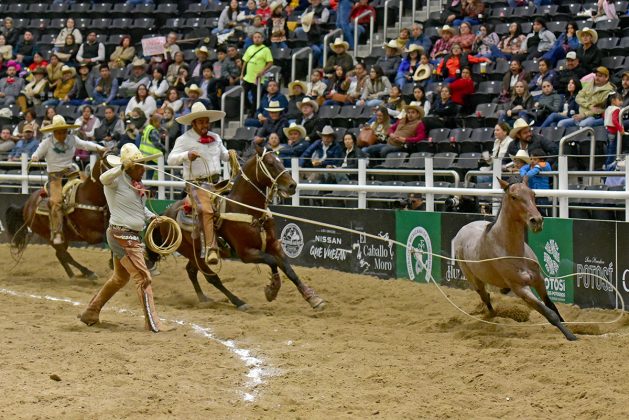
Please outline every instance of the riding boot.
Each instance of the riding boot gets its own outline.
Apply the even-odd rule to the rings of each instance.
[[[63,235],[63,219],[64,217],[62,207],[62,190],[61,179],[52,179],[49,183],[49,200],[48,204],[49,208],[49,217],[51,236],[51,241],[56,245],[62,244],[64,242]]]
[[[217,244],[216,237],[214,230],[214,223],[213,214],[204,212],[202,213],[203,229],[205,239],[204,243],[205,249],[205,262],[210,265],[215,265],[219,263],[219,257]]]
[[[117,259],[114,259],[114,272],[111,278],[107,281],[96,295],[92,298],[85,311],[80,316],[80,320],[89,326],[93,325],[99,322],[99,314],[102,308],[129,280],[129,276],[122,267],[120,263]]]

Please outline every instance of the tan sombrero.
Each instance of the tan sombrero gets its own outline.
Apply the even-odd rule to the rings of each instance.
[[[146,61],[142,58],[135,57],[132,62],[131,65],[133,67],[145,67],[146,65]]]
[[[194,120],[202,118],[209,118],[209,122],[219,121],[225,117],[225,112],[221,111],[211,110],[206,109],[205,105],[201,102],[196,102],[192,105],[190,113],[176,118],[176,122],[183,125],[190,125]]]
[[[199,86],[195,84],[191,84],[190,86],[185,88],[184,90],[186,95],[189,95],[190,90],[191,91],[195,91],[199,93],[200,96],[202,93],[202,91],[200,87]]]
[[[149,155],[144,155],[138,148],[135,144],[131,143],[127,143],[122,146],[120,153],[120,156],[112,155],[108,155],[106,158],[107,163],[112,166],[116,166],[125,165],[131,163],[140,163],[154,160],[158,158],[163,155],[160,153]]]
[[[412,109],[416,110],[419,114],[421,120],[424,117],[425,113],[424,108],[420,102],[416,101],[411,101],[408,105],[404,106],[404,110]]]
[[[529,127],[534,124],[533,123],[532,121],[529,125],[524,119],[520,118],[515,121],[513,128],[510,131],[509,135],[511,138],[515,138],[519,131],[527,127]]]
[[[293,122],[294,123],[291,123],[289,127],[282,128],[284,133],[288,138],[290,132],[294,131],[298,131],[300,133],[300,137],[302,138],[306,137],[306,131],[304,127]]]
[[[300,86],[302,88],[302,92],[305,93],[307,90],[307,84],[301,81],[297,80],[292,82],[288,85],[289,96],[295,95],[294,94],[294,89],[296,86]]]
[[[349,43],[345,41],[341,38],[336,38],[334,42],[329,44],[329,45],[332,50],[336,50],[339,47],[344,47],[346,51],[347,50],[349,49]]]
[[[444,32],[448,32],[452,35],[455,35],[456,33],[456,29],[448,25],[444,25],[438,32],[441,37],[443,33]]]
[[[328,135],[330,135],[336,137],[336,133],[334,129],[329,125],[327,125],[322,129],[323,130],[317,133],[321,136]]]
[[[382,47],[394,49],[398,54],[402,52],[403,49],[400,46],[396,40],[391,40],[387,43],[384,43]]]
[[[315,113],[318,111],[319,107],[318,103],[314,100],[308,97],[305,98],[301,100],[303,101],[296,103],[297,108],[301,111],[303,105],[308,105],[312,106]]]
[[[71,124],[67,124],[65,118],[60,115],[55,115],[52,120],[51,124],[46,126],[47,127],[40,128],[39,132],[50,132],[58,130],[73,129],[79,128],[81,125]]]
[[[421,45],[415,44],[410,44],[408,49],[405,50],[406,53],[410,53],[416,51],[417,51],[419,55],[423,54],[424,53],[424,49]]]
[[[203,53],[207,55],[209,55],[209,51],[207,47],[204,45],[196,49],[195,50],[195,54],[199,53],[199,52]]]
[[[592,38],[592,44],[596,44],[598,40],[598,35],[597,31],[591,28],[585,27],[581,30],[578,30],[576,33],[578,39],[581,44],[582,42],[582,36],[585,34],[590,34]]]
[[[527,151],[523,149],[519,149],[516,155],[510,155],[511,160],[519,159],[525,162],[526,163],[530,163],[531,159]]]
[[[280,106],[280,102],[278,101],[270,101],[269,104],[269,106],[265,108],[264,109],[269,112],[280,112],[284,110],[284,108]]]
[[[68,73],[68,72],[72,74],[72,76],[75,76],[76,74],[76,70],[74,67],[66,66],[68,65],[63,65],[61,69],[61,72],[64,73]]]
[[[302,28],[305,33],[309,32],[314,21],[314,11],[303,14],[301,17],[301,20]]]

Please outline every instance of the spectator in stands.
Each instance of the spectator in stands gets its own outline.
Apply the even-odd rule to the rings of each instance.
[[[453,42],[452,39],[455,34],[456,34],[456,30],[448,25],[444,25],[439,31],[440,38],[436,41],[431,53],[432,64],[438,64],[440,59],[444,56],[450,53],[450,50]]]
[[[114,109],[110,106],[105,106],[104,117],[100,122],[99,126],[95,128],[94,133],[95,139],[108,149],[113,150],[122,137],[125,133],[125,130],[123,121],[119,119]]]
[[[266,25],[268,20],[270,17],[272,13],[272,11],[269,5],[267,0],[258,0],[258,6],[256,10],[256,16],[260,16],[262,25]]]
[[[593,21],[596,22],[610,20],[618,20],[619,18],[616,11],[614,0],[598,0],[597,5],[597,9],[596,13],[592,17]]]
[[[166,75],[166,79],[170,85],[174,85],[176,80],[179,75],[179,69],[183,66],[188,67],[184,60],[184,56],[183,52],[176,52],[174,55],[174,62],[169,65]]]
[[[213,73],[214,77],[210,82],[208,89],[208,96],[217,109],[220,105],[219,94],[225,91],[228,86],[233,86],[237,84],[240,73],[240,71],[230,57],[228,57],[224,46],[219,46],[217,49],[217,59],[213,64]]]
[[[133,143],[138,145],[140,141],[142,131],[147,120],[146,116],[143,111],[139,108],[134,108],[131,112],[127,117],[125,121],[125,135],[121,137],[120,141],[118,142],[117,147],[119,150],[125,143]]]
[[[252,118],[255,111],[254,103],[257,96],[257,84],[263,77],[266,72],[273,64],[273,57],[270,49],[266,46],[262,44],[263,38],[261,32],[256,32],[253,36],[254,44],[247,48],[243,57],[244,64],[240,76],[245,94],[245,102]]]
[[[32,109],[28,109],[24,114],[23,118],[15,127],[13,132],[13,136],[16,141],[23,137],[23,129],[26,124],[32,127],[35,137],[39,139],[39,125],[37,121],[37,117],[36,112]]]
[[[78,44],[82,44],[82,35],[79,29],[75,27],[75,21],[73,17],[68,17],[65,22],[65,26],[61,29],[54,42],[54,47],[57,49],[63,47],[66,41],[67,35],[73,35],[74,39]]]
[[[531,189],[550,189],[550,177],[542,176],[539,173],[552,171],[551,165],[546,160],[546,153],[540,149],[532,149],[530,153],[530,164],[524,165],[520,170],[520,176],[522,176],[524,183],[528,185]],[[537,196],[535,199],[537,207],[543,206],[539,210],[543,217],[549,216],[547,207],[550,203],[547,197],[541,197]]]
[[[37,68],[41,68],[45,69],[47,67],[48,63],[40,52],[35,52],[33,56],[33,60],[29,66],[27,67],[27,71],[32,72]],[[27,78],[29,77],[27,76],[23,76]]]
[[[347,75],[349,79],[350,83],[346,93],[348,96],[348,101],[351,103],[358,101],[362,94],[366,82],[369,78],[369,74],[366,69],[365,64],[359,62],[354,66],[354,70],[350,71]]]
[[[330,13],[328,8],[322,5],[320,0],[309,0],[310,4],[303,12],[300,17],[301,27],[296,29],[295,33],[299,37],[306,33],[308,39],[309,45],[313,50],[313,62],[317,65],[321,64],[322,51],[325,46],[322,46],[322,40],[324,33],[324,29],[322,26],[328,23]],[[348,43],[346,48],[350,48]]]
[[[0,34],[0,54],[4,59],[5,60],[11,60],[13,56],[13,46],[8,44],[7,45],[6,38],[4,35]]]
[[[26,67],[32,63],[34,54],[38,51],[38,47],[34,39],[34,36],[32,32],[28,30],[26,30],[23,35],[22,39],[18,41],[15,47],[14,52],[16,61],[25,65]]]
[[[519,53],[526,36],[522,34],[521,24],[513,21],[509,26],[508,33],[501,38],[500,41],[496,47],[490,47],[492,53],[491,57],[495,59],[498,58],[503,58],[509,60],[515,55]]]
[[[370,70],[368,79],[366,80],[360,100],[356,103],[360,105],[364,105],[368,107],[376,107],[383,103],[385,98],[390,94],[391,84],[388,78],[384,74],[380,66],[374,65]]]
[[[574,126],[585,127],[591,127],[603,125],[603,115],[607,98],[610,93],[614,92],[614,87],[609,81],[609,72],[607,68],[601,66],[596,69],[593,83],[588,84],[577,94],[576,101],[579,105],[579,113],[574,115],[571,119],[567,119],[560,121],[557,125],[560,127],[570,127]]]
[[[145,84],[140,84],[137,89],[135,94],[129,101],[127,105],[125,110],[125,114],[129,114],[134,108],[139,108],[143,111],[147,118],[153,115],[157,108],[157,105],[155,99],[149,95],[148,89]]]
[[[299,118],[301,114],[298,105],[305,97],[305,92],[307,88],[306,84],[303,82],[297,80],[290,83],[288,87],[289,93],[289,99],[287,104],[286,117],[288,121],[295,120]]]
[[[161,102],[165,99],[169,86],[168,83],[164,78],[164,71],[159,67],[154,67],[152,74],[153,77],[148,87],[150,97],[151,95],[161,106]]]
[[[132,71],[128,78],[121,83],[119,87],[118,98],[113,101],[115,105],[125,105],[129,102],[130,98],[136,94],[140,85],[148,86],[150,82],[149,76],[146,72],[146,61],[142,58],[136,58],[131,62]]]
[[[539,73],[532,77],[528,87],[531,95],[536,96],[542,94],[542,89],[543,83],[547,81],[553,84],[556,77],[556,72],[552,69],[549,61],[543,58],[538,61],[538,65]]]
[[[21,156],[24,152],[26,154],[28,159],[30,159],[32,155],[37,149],[39,145],[39,141],[34,135],[34,130],[32,125],[27,124],[22,127],[22,138],[17,143],[10,153],[8,159],[10,161],[21,161]]]
[[[269,39],[272,47],[281,48],[288,48],[286,43],[288,31],[287,23],[288,17],[283,8],[282,0],[276,0],[271,3],[272,14],[267,22],[267,39]]]
[[[533,109],[528,113],[529,117],[524,119],[528,121],[534,121],[535,125],[539,126],[553,113],[561,112],[562,106],[562,96],[554,92],[552,83],[549,81],[544,81],[542,85],[542,94],[536,97],[533,105]]]
[[[384,74],[390,81],[394,80],[401,62],[402,60],[400,56],[403,50],[398,44],[395,40],[392,40],[384,44],[385,54],[384,56],[380,56],[376,61],[375,65],[381,68]]]
[[[162,116],[156,113],[151,115],[147,124],[142,131],[141,139],[138,146],[140,151],[145,155],[166,154],[166,149],[162,143],[161,128]],[[155,174],[154,170],[150,169],[146,171],[146,179],[153,179]],[[149,161],[149,165],[157,165],[157,159]]]
[[[324,168],[331,167],[335,164],[337,160],[342,159],[343,155],[342,149],[335,141],[336,134],[332,126],[326,125],[319,134],[321,138],[310,145],[300,157],[300,167],[307,168],[311,167],[318,168]],[[307,177],[312,180],[323,180],[323,174],[311,174]]]
[[[278,155],[279,155],[280,151],[287,145],[285,143],[281,143],[280,140],[279,135],[276,133],[271,133],[269,136],[267,141],[265,147],[273,152]]]
[[[26,85],[17,98],[17,102],[22,112],[26,112],[27,109],[33,106],[42,104],[42,100],[45,99],[47,92],[47,86],[48,82],[45,76],[46,74],[46,70],[42,68],[38,68],[32,73],[33,79]]]
[[[528,59],[532,59],[541,56],[551,49],[557,39],[553,32],[549,31],[546,27],[546,21],[540,17],[534,18],[533,27],[533,32],[528,35],[522,44],[520,50],[520,54]]]
[[[177,77],[171,85],[174,87],[182,94],[185,90],[188,85],[189,77],[188,65],[183,65],[179,68]]]
[[[478,57],[482,57],[491,58],[492,54],[492,47],[497,47],[500,41],[498,34],[493,30],[493,26],[486,24],[481,24],[478,31],[476,35],[474,43],[472,47],[472,53]]]
[[[88,140],[93,141],[95,138],[95,131],[101,124],[100,120],[93,114],[93,110],[91,106],[85,104],[81,112],[81,116],[75,121],[75,125],[79,125],[78,131],[79,137],[84,140]]]
[[[580,62],[576,52],[572,51],[566,54],[566,67],[558,71],[555,80],[555,88],[559,93],[563,94],[567,93],[568,82],[573,79],[579,80],[588,73],[580,64]]]
[[[96,81],[92,95],[93,99],[92,101],[96,106],[109,104],[114,100],[118,92],[118,79],[113,77],[107,64],[102,64],[99,70],[100,76]]]
[[[452,46],[450,54],[445,55],[443,59],[437,67],[436,72],[437,75],[443,78],[446,83],[450,83],[456,79],[461,77],[461,69],[470,66],[470,64],[483,63],[492,62],[487,58],[480,57],[482,58],[475,57],[466,52],[464,52],[459,44],[455,43]]]
[[[136,51],[132,43],[131,37],[128,35],[124,35],[120,41],[119,45],[115,49],[110,56],[109,61],[109,67],[112,69],[123,69],[132,61],[135,56]]]
[[[245,32],[247,36],[244,42],[244,47],[243,45],[244,51],[254,44],[253,36],[258,32],[263,35],[262,36],[263,41],[265,41],[265,35],[266,31],[264,25],[262,25],[262,20],[260,16],[255,16],[253,20],[251,25],[245,27]]]
[[[76,76],[74,86],[68,95],[70,104],[77,106],[83,105],[89,102],[93,96],[94,87],[95,83],[94,76],[91,72],[88,63],[84,63],[79,66],[78,75]]]
[[[623,136],[625,132],[620,115],[623,98],[621,94],[617,92],[608,95],[604,117],[604,124],[608,133],[607,156],[605,164],[606,169],[611,169],[611,164],[615,162],[617,150],[617,141],[618,135]]]
[[[0,132],[0,153],[5,154],[9,153],[15,146],[15,142],[12,137],[10,128],[4,126]]]
[[[317,98],[322,97],[327,89],[327,85],[322,81],[324,74],[321,69],[315,69],[312,73],[310,78],[310,82],[307,84],[306,95],[316,100]]]
[[[424,115],[429,115],[431,107],[431,103],[426,96],[425,89],[421,86],[415,86],[413,90],[413,97],[412,101],[422,104],[424,111]]]
[[[255,0],[248,0],[246,4],[246,10],[241,10],[237,17],[237,21],[242,25],[250,25],[256,15],[257,5]]]
[[[629,106],[629,71],[624,71],[622,75],[621,84],[621,88],[620,92],[623,98],[623,107]]]
[[[393,85],[390,90],[389,97],[384,105],[387,109],[391,117],[397,118],[406,106],[406,103],[402,97],[401,89],[397,85]]]
[[[439,90],[440,95],[436,99],[432,105],[430,110],[430,114],[423,120],[426,127],[426,132],[429,132],[432,128],[455,127],[455,118],[458,114],[459,110],[459,106],[452,101],[449,87],[444,86]]]
[[[510,63],[510,68],[508,72],[504,75],[501,87],[501,93],[499,99],[499,103],[504,103],[510,101],[512,94],[513,90],[515,87],[516,83],[521,82],[528,84],[530,77],[529,73],[524,70],[520,61],[516,59],[512,59]]]
[[[552,164],[556,159],[558,152],[558,144],[539,135],[533,134],[529,123],[522,119],[519,119],[515,121],[514,125],[509,134],[514,141],[511,142],[508,147],[508,152],[511,156],[515,156],[519,150],[530,151],[540,149],[544,151],[549,158],[548,161]]]
[[[15,28],[13,24],[13,18],[8,16],[4,18],[3,26],[1,32],[4,36],[8,45],[16,46],[19,38],[19,33]]]
[[[468,23],[470,26],[479,24],[485,10],[485,4],[480,0],[460,0],[460,12],[458,15],[452,14],[447,17],[446,23],[451,23],[455,27],[461,26],[464,23]],[[457,1],[455,0],[453,4]]]
[[[449,83],[450,92],[451,90],[452,101],[456,104],[463,106],[466,104],[467,97],[475,92],[474,82],[472,78],[472,73],[470,67],[463,67],[461,70],[461,77]]]
[[[60,102],[66,102],[70,101],[70,94],[73,90],[76,82],[76,70],[72,67],[65,65],[62,68],[62,79],[58,81],[56,86],[53,92],[52,98],[44,102],[43,105],[53,107],[57,106]]]
[[[262,95],[260,99],[260,106],[256,111],[256,118],[248,118],[245,122],[245,126],[261,127],[269,116],[267,108],[271,108],[270,104],[273,102],[279,103],[281,108],[284,109],[288,107],[288,100],[280,91],[279,83],[274,80],[269,80],[266,86],[266,94]]]
[[[373,122],[368,126],[376,137],[377,144],[386,144],[388,135],[389,129],[391,125],[390,120],[390,116],[386,107],[381,106],[376,109],[375,114],[375,118]]]
[[[279,156],[283,161],[285,167],[288,168],[292,167],[291,158],[296,157],[300,157],[310,145],[310,142],[306,138],[306,129],[302,126],[296,123],[291,123],[290,126],[283,129],[285,137],[287,138],[287,142],[283,148],[279,152]]]
[[[196,102],[202,102],[207,108],[208,104],[206,100],[201,98],[202,93],[202,89],[197,85],[193,83],[188,87],[185,88],[185,95],[187,96],[182,99],[183,104],[180,115],[184,115],[191,112],[192,105]]]
[[[459,34],[453,36],[452,41],[452,45],[456,44],[460,45],[464,52],[471,53],[476,37],[472,30],[472,26],[468,23],[463,23],[459,28]]]
[[[414,23],[411,27],[411,35],[408,43],[406,46],[409,50],[411,45],[414,44],[421,46],[427,55],[430,51],[432,46],[432,42],[430,38],[423,33],[424,28],[421,23]]]
[[[319,140],[319,131],[322,130],[325,125],[325,120],[316,117],[319,109],[318,103],[314,100],[306,97],[301,102],[297,104],[297,106],[301,113],[300,119],[298,117],[296,124],[305,128],[305,132],[304,139],[309,142]]]
[[[593,29],[586,27],[581,30],[577,31],[577,36],[581,44],[576,51],[577,55],[582,66],[587,72],[594,72],[595,69],[601,65],[603,54],[598,48],[596,44],[598,40],[598,33]]]
[[[494,134],[495,138],[493,146],[489,163],[491,164],[494,160],[497,160],[497,163],[501,165],[503,164],[503,160],[507,154],[509,146],[513,140],[509,135],[510,127],[509,125],[503,122],[496,125],[494,129]]]
[[[522,81],[517,82],[512,90],[510,101],[504,105],[503,110],[498,111],[498,122],[504,122],[511,123],[519,118],[525,118],[532,109],[534,101],[528,90],[528,86]]]
[[[541,125],[542,128],[553,126],[560,121],[566,119],[570,119],[579,112],[579,106],[576,100],[577,95],[582,88],[582,84],[578,78],[569,79],[567,86],[566,96],[563,103],[563,110],[560,112],[554,112],[549,115]]]
[[[369,0],[359,0],[353,4],[350,13],[349,18],[342,22],[343,36],[349,41],[349,49],[354,49],[354,20],[363,13],[370,11],[375,20],[376,16],[376,11],[374,7],[369,4]],[[358,20],[358,40],[360,38],[370,24],[370,14]]]
[[[208,97],[210,84],[214,79],[212,70],[212,66],[210,63],[206,63],[203,67],[201,73],[202,77],[198,80],[199,86],[201,90],[201,98],[205,100],[209,103],[209,109],[217,109],[219,104],[210,103],[209,96]]]
[[[74,66],[76,62],[76,56],[80,47],[79,43],[76,43],[73,35],[70,34],[66,36],[65,44],[56,51],[56,54],[62,62],[70,66]]]
[[[343,135],[343,141],[342,160],[334,163],[331,167],[337,167],[349,169],[358,169],[358,160],[367,157],[357,145],[357,139],[354,133],[348,132]],[[346,183],[350,181],[350,179],[357,179],[357,175],[344,173],[329,174],[335,179],[329,180],[338,183]]]
[[[92,31],[87,34],[86,42],[81,44],[76,55],[76,61],[80,64],[88,64],[90,68],[98,64],[104,63],[106,58],[105,55],[105,46],[101,42],[97,42],[97,36],[96,32]]]
[[[351,55],[347,51],[349,47],[349,44],[341,38],[336,38],[334,42],[330,44],[330,48],[335,53],[328,58],[326,65],[324,68],[324,72],[328,74],[332,73],[337,65],[343,67],[345,73],[351,70],[354,66],[354,61]]]
[[[180,98],[179,92],[176,88],[172,87],[168,89],[166,98],[160,108],[164,112],[166,108],[170,108],[175,115],[179,113],[183,106],[183,102]]]
[[[178,52],[180,52],[180,48],[177,44],[177,40],[178,36],[176,32],[169,32],[165,40],[164,46],[164,50],[163,54],[155,55],[151,56],[150,61],[150,67],[153,68],[158,67],[162,69],[165,74],[168,68],[168,64],[174,60],[174,55]]]
[[[237,0],[231,0],[228,5],[224,8],[219,17],[218,24],[216,28],[212,29],[212,33],[219,35],[220,34],[226,34],[233,30],[237,26],[238,22],[237,18],[240,11],[239,8],[239,4]]]
[[[62,78],[62,72],[63,64],[56,53],[52,53],[50,57],[50,61],[46,67],[46,73],[48,81],[48,86],[51,91],[56,88],[57,84]]]
[[[204,66],[209,65],[211,69],[211,63],[209,59],[209,51],[207,47],[203,45],[195,50],[196,59],[192,62],[190,66],[192,79],[197,79],[197,82],[202,76],[202,71]]]
[[[52,124],[52,120],[57,113],[56,112],[54,107],[48,107],[45,109],[45,113],[42,121],[41,128],[43,128],[51,124]]]
[[[417,84],[418,82],[421,86],[425,86],[429,81],[433,73],[434,67],[430,62],[429,57],[426,53],[420,54],[420,64],[417,68],[413,76],[413,81]]]
[[[400,50],[403,51],[408,43],[410,39],[410,30],[407,28],[402,28],[400,31],[399,36],[395,40],[397,43]]]
[[[261,126],[256,132],[256,135],[253,140],[258,144],[263,144],[271,133],[278,133],[283,144],[287,140],[284,136],[283,128],[288,127],[289,124],[284,116],[284,112],[285,108],[281,106],[280,101],[271,101],[266,109],[269,118],[266,118]]]
[[[549,51],[543,55],[543,58],[548,60],[550,67],[554,67],[559,59],[563,59],[569,51],[576,51],[580,44],[576,34],[578,27],[576,21],[571,21],[567,23],[565,32],[559,36]]]
[[[17,76],[17,70],[20,65],[14,62],[9,62],[7,65],[7,76],[1,79],[0,80],[0,108],[2,108],[15,103],[17,98],[25,85],[24,79]]]
[[[181,134],[181,126],[176,121],[175,117],[175,113],[172,108],[166,107],[163,111],[162,127],[166,132],[167,135],[165,141],[166,149],[170,151],[176,140]]]
[[[405,149],[412,153],[414,144],[427,139],[424,123],[422,122],[423,116],[423,106],[416,102],[412,102],[404,108],[404,114],[388,129],[387,143],[382,144],[378,144],[364,148],[363,152],[371,158],[385,158],[389,153],[398,152]]]

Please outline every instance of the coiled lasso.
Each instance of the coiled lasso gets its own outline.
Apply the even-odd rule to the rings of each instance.
[[[152,251],[160,255],[165,256],[172,254],[178,249],[182,241],[182,235],[181,228],[175,220],[169,217],[163,216],[158,216],[150,222],[145,233],[145,241],[148,248]],[[161,244],[156,244],[152,234],[155,228],[163,223],[167,223],[169,225],[168,234]]]

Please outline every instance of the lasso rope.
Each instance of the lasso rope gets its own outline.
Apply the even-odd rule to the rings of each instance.
[[[172,218],[164,216],[158,216],[152,220],[146,228],[145,237],[145,241],[148,248],[152,251],[163,256],[167,256],[175,252],[181,244],[183,239],[181,229],[177,222]],[[154,229],[164,223],[166,223],[169,227],[167,236],[163,240],[162,244],[156,244],[152,235]]]
[[[267,208],[263,209],[236,201],[227,197],[222,198],[226,200],[244,207],[270,215],[304,223],[360,235],[391,244],[395,244],[416,255],[426,255],[454,262],[475,263],[482,263],[506,259],[519,259],[529,261],[533,263],[539,267],[541,273],[546,277],[550,277],[540,264],[538,260],[522,256],[507,256],[497,257],[480,260],[466,260],[449,257],[435,253],[427,252],[417,248],[410,247],[405,244],[395,240],[387,239],[368,233],[323,222],[306,219],[300,217],[274,212]],[[616,287],[606,279],[601,276],[592,273],[591,276],[601,280],[613,289],[621,304],[620,311],[617,317],[610,321],[568,321],[562,323],[567,325],[578,324],[614,324],[621,320],[624,314],[625,303],[623,298]],[[429,277],[428,281],[433,283],[448,302],[459,311],[470,318],[482,323],[504,327],[507,325],[482,319],[467,312],[451,300],[446,293],[433,277],[431,273],[428,273]],[[532,327],[547,326],[551,324],[547,323],[523,324],[513,324],[519,327]],[[157,170],[187,184],[192,184],[182,178],[157,168]],[[560,279],[577,276],[577,272],[556,278]],[[211,194],[219,195],[215,193],[197,185],[197,187]],[[420,258],[418,258],[425,270],[426,266]]]

